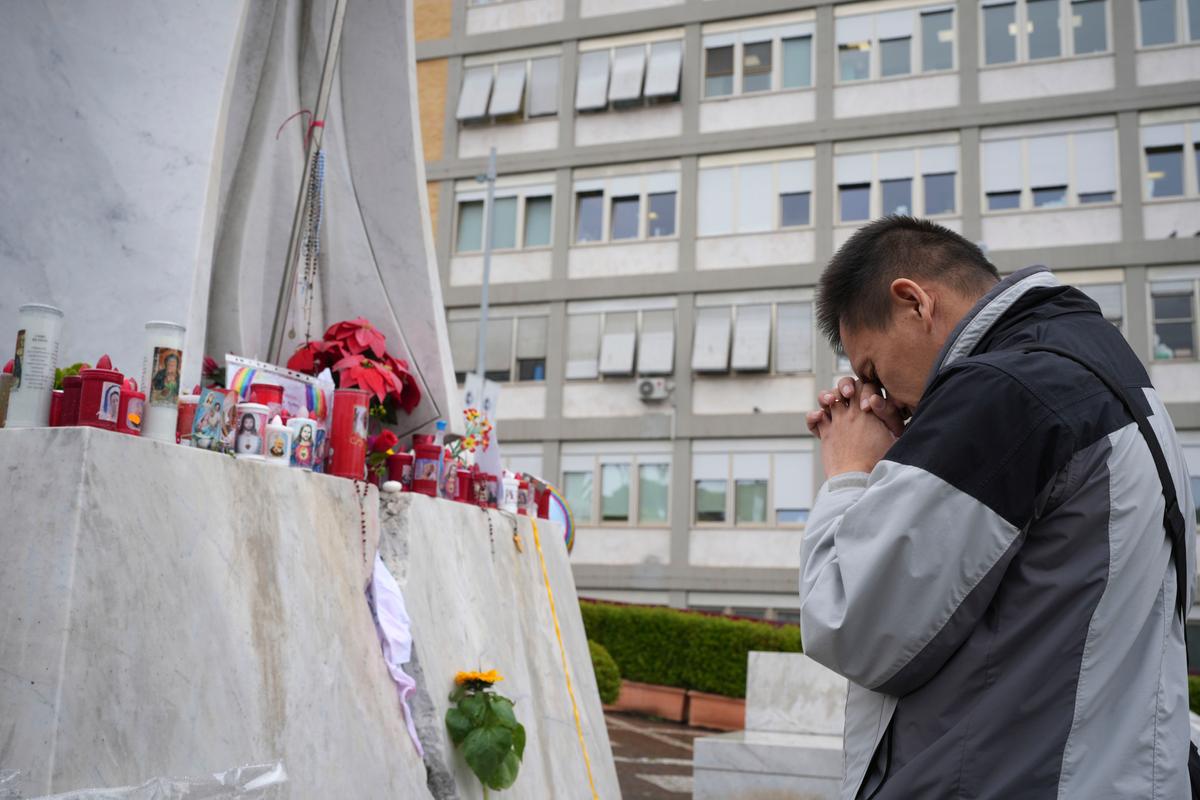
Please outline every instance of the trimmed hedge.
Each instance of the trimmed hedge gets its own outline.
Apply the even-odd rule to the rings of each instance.
[[[601,701],[605,704],[612,704],[617,700],[620,689],[621,677],[618,666],[606,648],[589,638],[588,645],[595,676]]]
[[[1200,677],[1188,675],[1189,702],[1190,710],[1194,713],[1200,714]]]
[[[621,676],[633,681],[695,690],[737,698],[745,697],[748,652],[753,651],[801,652],[799,626],[728,618],[662,607],[629,605],[582,601],[580,605],[587,636],[605,647],[619,666]]]

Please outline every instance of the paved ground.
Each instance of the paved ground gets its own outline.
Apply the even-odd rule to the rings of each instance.
[[[710,735],[711,731],[693,728],[682,724],[646,718],[628,714],[608,712],[605,716],[619,779],[623,800],[683,800],[692,796],[692,760],[693,740],[699,736]]]

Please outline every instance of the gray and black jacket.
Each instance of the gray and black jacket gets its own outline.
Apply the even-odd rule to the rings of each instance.
[[[804,535],[800,591],[805,653],[851,681],[846,709],[844,798],[1187,798],[1188,699],[1183,625],[1175,611],[1177,589],[1171,547],[1163,526],[1164,498],[1150,450],[1120,401],[1091,372],[1059,355],[1021,350],[1035,341],[1068,350],[1105,369],[1144,406],[1167,459],[1185,520],[1194,520],[1194,506],[1183,456],[1171,422],[1139,359],[1091,300],[1041,268],[1029,268],[1002,281],[973,308],[946,343],[908,428],[871,473],[848,473],[829,479],[818,495]],[[1195,575],[1195,536],[1187,535],[1187,576]]]

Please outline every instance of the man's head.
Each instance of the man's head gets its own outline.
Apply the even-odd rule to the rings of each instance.
[[[915,409],[938,354],[950,333],[977,300],[999,280],[999,273],[976,246],[958,234],[934,223],[905,216],[889,216],[863,226],[840,249],[823,272],[818,288],[817,313],[820,329],[833,345],[844,349],[858,377],[880,384],[897,404],[909,411]]]

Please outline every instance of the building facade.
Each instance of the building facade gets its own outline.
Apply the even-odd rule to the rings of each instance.
[[[1093,296],[1143,359],[1187,444],[1195,484],[1200,484],[1200,365],[1197,339],[1200,281],[1200,0],[877,0],[870,2],[747,0],[416,0],[415,23],[428,186],[456,371],[474,368],[481,280],[486,156],[493,145],[499,151],[486,360],[489,376],[502,383],[498,430],[507,462],[558,483],[572,503],[579,527],[573,560],[580,595],[794,619],[800,540],[821,475],[818,444],[806,432],[803,414],[848,366],[814,333],[813,288],[824,262],[866,220],[894,212],[929,217],[981,244],[1003,272],[1040,262]]]

